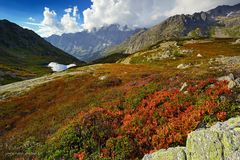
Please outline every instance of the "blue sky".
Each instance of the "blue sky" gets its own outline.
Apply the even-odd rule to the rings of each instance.
[[[80,18],[77,20],[81,25],[83,22],[83,18],[82,13],[83,11],[91,6],[91,0],[0,0],[0,19],[7,19],[22,26],[31,28],[32,29],[37,30],[38,28],[37,26],[28,24],[25,22],[29,22],[29,18],[31,17],[33,18],[35,23],[39,23],[44,19],[43,15],[44,7],[47,7],[53,10],[58,14],[56,15],[63,15],[66,8],[71,8],[69,7],[77,6],[79,10],[79,14]],[[58,16],[55,18],[60,19],[61,17],[62,16]]]
[[[60,15],[64,13],[64,9],[68,8],[69,7],[78,6],[79,12],[81,14],[83,10],[91,6],[91,1],[89,0],[0,0],[0,19],[7,19],[15,22],[19,24],[23,24],[29,17],[32,17],[38,21],[41,21],[43,18],[42,12],[43,14],[44,7],[47,7],[52,9],[56,11],[56,13],[60,14]]]
[[[64,33],[72,33],[79,32],[85,29],[90,30],[101,27],[105,25],[115,24],[126,25],[130,27],[149,27],[159,23],[168,17],[177,14],[190,14],[201,11],[207,11],[221,5],[234,5],[240,2],[239,0],[166,0],[94,0],[0,0],[0,19],[7,19],[18,24],[23,27],[33,30],[42,37],[46,37],[55,34],[60,35]]]

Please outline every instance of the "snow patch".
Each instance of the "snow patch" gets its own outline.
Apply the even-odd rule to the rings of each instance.
[[[54,62],[52,62],[48,64],[48,67],[52,69],[52,71],[56,72],[60,72],[68,69],[76,66],[76,64],[73,64],[65,65]]]
[[[228,13],[226,17],[230,17],[234,12],[229,12],[231,13]]]

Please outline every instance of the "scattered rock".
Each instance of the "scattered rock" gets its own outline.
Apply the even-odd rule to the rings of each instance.
[[[188,91],[184,91],[184,94],[188,94],[189,92]]]
[[[227,99],[227,97],[222,95],[221,97],[220,95],[220,100],[222,101],[226,101]]]
[[[193,53],[193,50],[181,50],[181,53],[184,54],[188,54]]]
[[[236,41],[231,44],[240,44],[240,39],[237,39]]]
[[[209,63],[211,64],[214,63],[218,63],[228,66],[235,65],[239,65],[240,63],[240,56],[225,57],[223,55],[222,57],[213,59],[210,59]]]
[[[235,81],[231,80],[230,82],[229,80],[228,87],[230,89],[231,89],[235,87],[237,85]]]
[[[190,64],[181,64],[176,67],[179,69],[186,69],[190,67]]]
[[[181,92],[189,85],[185,82],[182,86],[180,90],[180,92]]]
[[[109,76],[106,75],[102,75],[104,76],[101,76],[97,79],[102,80],[108,79],[106,78]]]
[[[234,75],[231,73],[227,76],[220,77],[216,80],[221,81],[230,81],[228,82],[233,81],[234,81]]]
[[[228,81],[229,83],[228,84],[228,88],[231,89],[237,86],[240,87],[240,78],[234,79],[234,75],[232,73],[227,76],[220,77],[219,76],[218,81]]]
[[[236,78],[238,79],[235,79],[235,83],[239,86],[240,86],[240,78]]]
[[[145,155],[143,160],[161,160],[165,159],[170,160],[223,160],[240,160],[240,117],[230,119],[225,122],[219,122],[215,125],[210,128],[204,129],[202,128],[193,132],[189,134],[187,140],[186,147],[180,147],[170,148],[166,150],[162,149],[152,154]]]

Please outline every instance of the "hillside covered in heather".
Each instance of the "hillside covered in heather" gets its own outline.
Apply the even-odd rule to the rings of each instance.
[[[56,12],[45,7],[43,14],[44,18],[42,23],[30,16],[31,23],[24,23],[40,27],[40,31],[49,31],[63,35],[53,36],[47,40],[58,43],[73,54],[82,54],[75,57],[97,58],[88,64],[71,56],[50,44],[30,30],[21,27],[6,20],[0,21],[0,56],[0,89],[0,160],[127,160],[229,160],[238,160],[240,156],[240,69],[239,4],[230,6],[226,5],[220,6],[207,12],[200,12],[192,15],[186,14],[172,16],[159,24],[139,32],[120,25],[113,25],[109,28],[100,25],[101,21],[107,22],[111,20],[110,10],[104,19],[93,18],[100,30],[77,32],[84,27],[89,17],[106,9],[103,0],[99,3],[93,0],[91,7],[83,11],[84,21],[80,27],[78,23],[80,17],[77,6],[65,9],[63,17],[59,19]],[[137,12],[126,11],[123,15],[119,12],[124,19],[130,15],[137,16]],[[111,1],[112,8],[122,4],[123,0]],[[148,3],[142,0],[133,9],[138,9],[139,5],[147,7]],[[68,32],[72,28],[76,29],[74,33]],[[97,10],[95,5],[100,5],[101,10]],[[124,5],[124,9],[128,9],[128,5]],[[88,35],[86,39],[81,34]],[[120,43],[128,37],[127,41]]]
[[[139,65],[135,59],[133,64],[101,64],[72,69],[67,71],[31,80],[11,84],[0,87],[1,128],[1,140],[11,146],[15,146],[14,150],[2,147],[1,152],[17,152],[35,154],[41,159],[58,159],[62,157],[69,159],[120,159],[132,159],[141,158],[146,154],[164,148],[179,146],[185,146],[188,134],[196,129],[208,127],[219,121],[224,121],[239,114],[239,64],[240,60],[239,55],[240,46],[234,39],[208,40],[190,40],[180,41],[175,44],[178,52],[164,59],[154,59],[154,63],[147,63],[147,57],[143,54]],[[167,49],[171,50],[174,47],[167,45]],[[166,47],[165,43],[158,45]],[[146,63],[142,63],[145,57]],[[149,53],[154,52],[149,49]]]

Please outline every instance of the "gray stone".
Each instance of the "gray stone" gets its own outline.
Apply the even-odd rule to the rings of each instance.
[[[236,78],[238,79],[235,79],[235,81],[238,87],[239,85],[240,87],[240,78]]]
[[[152,154],[148,154],[144,156],[143,160],[186,160],[185,147],[177,147],[175,148],[170,148],[166,150],[167,149],[162,149]]]
[[[102,75],[104,76],[100,76],[98,79],[103,81],[104,80],[108,78],[108,76],[106,75]]]
[[[189,134],[187,139],[186,148],[182,147],[170,148],[166,150],[162,149],[152,154],[145,155],[143,160],[240,160],[240,117],[229,119],[229,120],[225,122],[219,122],[210,128],[197,130]]]
[[[190,160],[221,160],[225,160],[230,159],[235,157],[239,154],[240,148],[240,117],[236,117],[238,118],[233,118],[223,123],[218,123],[209,129],[204,129],[192,132],[188,137],[187,142],[187,147],[186,145],[187,151],[187,159]]]
[[[227,99],[227,97],[225,96],[220,96],[220,100],[222,101],[226,101]]]
[[[219,76],[218,81],[234,81],[234,75],[232,73],[227,76],[220,77]]]
[[[232,43],[234,44],[240,44],[240,39],[238,39],[234,42]]]
[[[235,87],[237,85],[235,81],[231,80],[230,82],[229,80],[228,87],[230,89],[231,89]]]
[[[228,81],[229,83],[228,84],[228,88],[231,89],[237,86],[239,81],[240,81],[239,79],[235,80],[234,77],[234,76],[232,73],[227,76],[220,77],[219,76],[218,81]]]
[[[185,82],[182,86],[180,90],[180,92],[181,92],[189,85]]]
[[[190,64],[181,64],[176,67],[179,69],[186,69],[190,67]]]
[[[227,158],[225,159],[228,160],[240,160],[240,152],[238,151],[235,152],[230,156]]]
[[[187,142],[187,159],[190,160],[209,160],[214,158],[217,160],[222,160],[222,147],[223,147],[219,138],[219,134],[216,132],[209,131],[203,130],[199,130],[201,131],[196,131],[190,134],[189,134]]]

